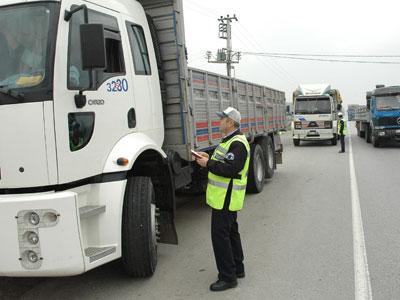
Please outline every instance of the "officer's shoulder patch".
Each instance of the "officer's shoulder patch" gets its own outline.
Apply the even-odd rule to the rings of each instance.
[[[235,155],[232,153],[230,152],[226,154],[226,159],[232,161],[235,159]]]

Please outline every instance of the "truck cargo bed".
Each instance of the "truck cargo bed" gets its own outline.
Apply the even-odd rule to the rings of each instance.
[[[151,17],[156,29],[157,41],[153,41],[160,53],[162,64],[161,68],[162,76],[164,120],[165,133],[164,148],[176,152],[185,160],[191,160],[190,149],[206,149],[214,147],[219,143],[221,136],[219,129],[219,120],[215,113],[224,109],[229,106],[237,108],[242,114],[242,131],[248,136],[254,136],[276,132],[285,128],[285,94],[281,91],[197,69],[188,68],[185,40],[183,9],[182,0],[139,0],[146,12]]]

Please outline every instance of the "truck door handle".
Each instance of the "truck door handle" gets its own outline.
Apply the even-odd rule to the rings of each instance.
[[[128,112],[128,116],[127,114],[128,120],[128,127],[131,129],[136,127],[136,113],[134,108],[131,108]]]

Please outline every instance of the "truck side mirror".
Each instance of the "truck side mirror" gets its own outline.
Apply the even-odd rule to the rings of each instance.
[[[107,68],[106,59],[106,50],[104,28],[103,24],[81,24],[80,27],[81,49],[82,62],[82,66],[83,70],[92,71],[97,69],[99,70],[103,70]]]
[[[369,98],[367,101],[367,109],[370,110],[371,108],[371,101]]]
[[[340,111],[342,110],[342,105],[341,104],[337,104],[337,110]]]

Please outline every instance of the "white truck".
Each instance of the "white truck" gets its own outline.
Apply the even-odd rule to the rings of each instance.
[[[154,273],[157,262],[157,242],[177,244],[177,236],[174,225],[175,193],[178,189],[203,189],[207,182],[206,175],[192,160],[190,149],[212,152],[220,141],[219,120],[215,113],[231,106],[238,108],[243,116],[241,128],[251,143],[251,162],[248,187],[249,192],[261,192],[265,178],[272,178],[277,163],[282,163],[282,147],[278,133],[285,125],[285,95],[281,91],[187,67],[182,0],[112,0],[83,1],[79,0],[45,1],[0,0],[0,240],[0,276],[67,276],[79,274],[119,258],[127,274],[136,277],[147,277]]]
[[[338,90],[336,89],[332,89],[329,84],[308,84],[306,85],[301,85],[294,91],[293,96],[294,113],[293,124],[293,141],[295,146],[299,146],[301,141],[323,141],[330,140],[332,145],[337,145],[337,127],[338,113],[342,108],[342,99]]]

